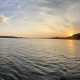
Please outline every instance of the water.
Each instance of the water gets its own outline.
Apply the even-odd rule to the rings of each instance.
[[[61,80],[59,79],[65,76],[66,79],[68,78],[68,80],[80,80],[80,48],[80,41],[78,40],[61,40],[45,39],[11,39],[5,38],[7,39],[0,39],[0,80]],[[65,79],[61,79],[64,80],[66,80]]]

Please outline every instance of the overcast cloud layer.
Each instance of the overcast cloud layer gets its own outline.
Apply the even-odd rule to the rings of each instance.
[[[15,30],[16,32],[21,32],[19,33],[25,32],[26,34],[29,33],[34,33],[36,31],[45,32],[49,30],[53,32],[66,32],[70,30],[70,31],[72,30],[76,32],[80,32],[80,0],[0,0],[0,23],[8,23],[8,18],[10,18],[10,22],[11,26],[9,29],[11,32],[11,30]],[[3,26],[4,28],[4,25]]]

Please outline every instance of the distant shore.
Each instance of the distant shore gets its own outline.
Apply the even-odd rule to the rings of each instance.
[[[71,35],[73,36],[63,37],[54,37],[48,39],[69,39],[76,40],[80,40],[80,33],[76,34]]]
[[[22,37],[10,36],[0,36],[0,38],[22,38]]]
[[[64,40],[68,39],[75,40],[80,40],[80,33],[76,34],[71,35],[73,36],[63,37],[58,37],[46,38],[34,38],[37,39],[66,39]],[[19,38],[30,39],[26,37],[22,37],[10,36],[0,36],[0,38]]]

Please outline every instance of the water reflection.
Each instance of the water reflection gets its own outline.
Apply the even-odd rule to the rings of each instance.
[[[68,40],[68,44],[67,42],[68,48],[68,57],[71,58],[75,58],[76,57],[75,48],[75,41],[73,40]]]
[[[67,51],[64,53],[66,53],[65,57],[66,55],[66,65],[65,63],[67,70],[66,75],[63,75],[65,76],[60,79],[62,80],[80,80],[80,76],[79,78],[80,74],[80,67],[79,69],[80,58],[77,57],[80,56],[76,53],[79,53],[79,41],[77,40],[67,40],[67,48],[65,45],[65,47]]]
[[[79,41],[65,40],[52,40],[42,39],[38,40],[34,39],[35,40],[31,39],[32,40],[28,39],[0,39],[0,80],[58,80],[65,74],[69,74],[69,72],[72,76],[74,72],[79,73],[80,69],[79,67],[80,65],[80,58],[78,56],[80,56],[79,52],[80,52],[79,46],[80,48]],[[77,55],[77,59],[74,57],[76,57],[76,53]]]
[[[75,47],[74,42],[73,40],[69,40],[68,43],[69,50],[71,53],[75,51]]]

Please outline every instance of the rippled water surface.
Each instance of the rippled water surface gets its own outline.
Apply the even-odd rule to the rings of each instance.
[[[61,40],[45,39],[9,39],[5,38],[7,39],[0,39],[0,80],[59,80],[64,76],[69,76],[73,78],[69,80],[72,80],[77,76],[78,79],[75,80],[80,80],[80,78],[78,78],[80,75],[80,41],[78,40]],[[72,76],[75,75],[77,75],[76,76]]]

